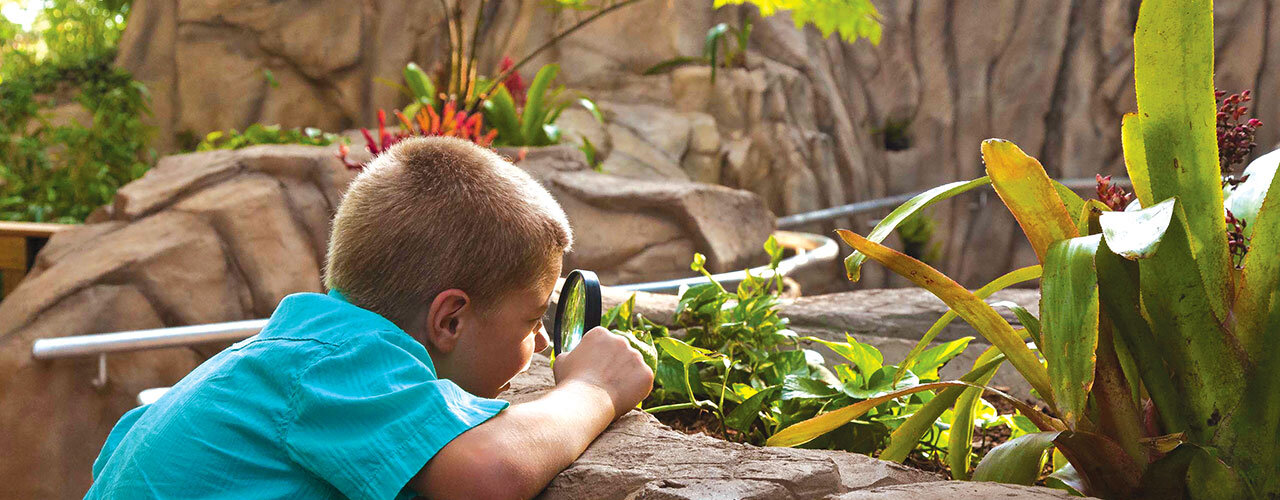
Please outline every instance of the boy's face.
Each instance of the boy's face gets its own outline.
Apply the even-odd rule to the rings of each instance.
[[[556,259],[547,275],[531,288],[510,290],[487,309],[472,308],[459,323],[458,345],[437,366],[441,377],[448,378],[465,390],[481,397],[495,397],[509,387],[509,382],[514,376],[528,368],[532,355],[549,346],[549,338],[542,322],[553,289],[561,269],[560,259]]]

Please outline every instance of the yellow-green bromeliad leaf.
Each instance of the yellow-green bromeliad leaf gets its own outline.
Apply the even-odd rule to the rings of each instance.
[[[1075,237],[1079,235],[1074,221],[1053,183],[1037,160],[1027,155],[1011,142],[997,139],[988,139],[982,143],[981,149],[987,172],[998,195],[1017,220],[1040,261],[1043,262],[1049,245],[1057,241]]]
[[[1054,408],[1054,397],[1047,371],[1013,327],[988,304],[942,273],[918,260],[845,230],[837,231],[844,241],[891,270],[927,290],[940,299],[981,334],[993,345],[999,347],[1010,363],[1014,366],[1049,405]]]
[[[1153,201],[1179,197],[1186,215],[1193,258],[1181,264],[1199,268],[1213,313],[1219,321],[1225,321],[1234,292],[1231,282],[1231,264],[1227,244],[1219,161],[1217,150],[1215,89],[1213,79],[1214,57],[1213,14],[1212,0],[1148,0],[1141,4],[1134,39],[1135,88],[1147,169]]]
[[[1086,406],[1094,381],[1098,332],[1099,310],[1097,275],[1094,260],[1102,235],[1093,235],[1060,241],[1051,245],[1046,256],[1045,271],[1042,287],[1041,318],[1043,341],[1041,352],[1048,364],[1048,370],[1060,416],[1073,430],[1085,417]]]

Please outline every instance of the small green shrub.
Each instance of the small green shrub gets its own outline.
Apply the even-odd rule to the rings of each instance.
[[[93,209],[109,202],[118,187],[142,175],[154,160],[154,153],[148,146],[149,129],[140,120],[148,111],[146,89],[126,72],[111,65],[131,2],[119,0],[48,0],[30,31],[8,22],[0,22],[0,70],[0,219],[61,222],[76,222],[84,219]],[[90,115],[92,124],[52,122],[48,111],[67,104],[77,105]]]
[[[899,399],[875,400],[897,389],[938,380],[938,369],[963,351],[972,337],[962,338],[925,351],[903,377],[894,380],[899,367],[886,364],[878,349],[847,336],[843,342],[799,336],[776,311],[781,280],[749,276],[732,293],[715,281],[691,287],[681,293],[673,324],[684,336],[674,337],[668,329],[634,312],[634,298],[606,312],[602,324],[627,337],[644,355],[655,372],[655,388],[641,406],[649,413],[696,409],[713,414],[726,438],[761,446],[779,430],[828,410],[859,404],[872,406],[865,418],[843,424],[841,430],[811,442],[807,446],[870,453],[879,452],[899,425],[927,403],[932,394],[924,393]],[[821,353],[802,347],[803,340],[833,351],[848,362],[827,367]],[[947,438],[945,425],[940,424],[923,440],[935,449]],[[990,405],[979,401],[979,413],[994,426],[1004,422]],[[772,238],[765,244],[775,267],[782,258],[780,245]],[[702,255],[696,255],[691,268],[708,276]]]
[[[298,144],[303,145],[326,146],[342,139],[338,135],[324,132],[319,129],[311,127],[292,129],[284,129],[278,125],[265,125],[256,123],[249,126],[243,133],[233,129],[227,132],[219,131],[210,132],[196,147],[196,151],[207,151],[217,149],[238,149],[254,145],[269,144]]]
[[[111,66],[110,58],[102,57],[64,66],[39,65],[20,78],[9,78],[0,84],[0,183],[0,219],[69,223],[81,221],[94,209],[109,202],[118,188],[143,174],[153,162],[155,154],[146,144],[151,130],[140,121],[148,111],[146,89],[127,72]],[[77,103],[92,114],[92,125],[50,123],[43,112],[64,103]]]

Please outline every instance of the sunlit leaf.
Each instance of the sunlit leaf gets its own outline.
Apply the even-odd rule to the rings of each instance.
[[[1097,276],[1094,260],[1102,235],[1093,235],[1060,241],[1050,245],[1045,260],[1045,274],[1043,279],[1041,307],[1043,344],[1039,348],[1047,363],[1058,411],[1070,427],[1075,428],[1079,420],[1083,419],[1089,392],[1093,387],[1098,337],[1099,308]]]
[[[1062,432],[1041,432],[1025,435],[1005,442],[988,452],[975,469],[972,477],[973,481],[986,481],[1013,484],[1030,485],[1036,482],[1045,459],[1045,453],[1054,446],[1053,442]]]
[[[974,296],[980,299],[985,299],[997,291],[1034,279],[1040,278],[1043,269],[1039,264],[1018,269],[1001,276],[974,292]],[[949,310],[936,321],[925,333],[899,365],[899,375],[905,370],[910,369],[915,363],[917,358],[942,331],[948,325],[959,316],[954,310]]]
[[[1010,362],[1052,407],[1054,399],[1047,372],[1019,335],[1013,329],[995,310],[972,293],[935,269],[915,259],[868,240],[852,232],[839,230],[840,237],[852,246],[893,271],[932,293],[971,325],[992,344],[1000,348]]]
[[[1154,255],[1173,217],[1175,200],[1171,198],[1138,211],[1108,212],[1101,215],[1099,219],[1107,245],[1113,252],[1129,259],[1144,259]]]
[[[1193,258],[1182,259],[1181,267],[1198,267],[1207,293],[1205,297],[1218,319],[1225,318],[1233,293],[1230,274],[1231,264],[1227,246],[1219,161],[1217,149],[1215,88],[1213,78],[1214,59],[1213,12],[1211,0],[1151,0],[1141,3],[1134,38],[1134,74],[1138,111],[1153,201],[1178,197],[1185,213]]]
[[[878,223],[867,236],[868,240],[878,243],[883,242],[902,223],[916,213],[938,201],[950,198],[978,187],[990,184],[990,180],[987,176],[970,181],[954,182],[930,189],[912,198],[895,209]],[[861,266],[865,261],[867,256],[856,250],[843,261],[848,279],[855,282],[859,280]]]
[[[1043,263],[1048,246],[1054,242],[1078,236],[1072,216],[1039,162],[1026,154],[1011,142],[995,139],[989,139],[982,142],[982,153],[987,172],[997,193],[1018,222],[1041,262]]]
[[[1123,117],[1122,122],[1121,133],[1123,152],[1126,168],[1136,197],[1142,206],[1149,207],[1154,203],[1150,185],[1150,178],[1146,158],[1146,149],[1143,140],[1139,115],[1135,113],[1126,113]]]
[[[766,444],[770,446],[799,446],[844,425],[883,403],[904,396],[919,392],[956,387],[962,388],[981,387],[967,382],[954,381],[928,383],[894,391],[880,396],[857,402],[851,405],[821,414],[783,429],[771,437]],[[986,388],[986,390],[1000,397],[1014,406],[1042,429],[1059,430],[1063,429],[1062,422],[1047,416],[1018,399],[999,391]]]

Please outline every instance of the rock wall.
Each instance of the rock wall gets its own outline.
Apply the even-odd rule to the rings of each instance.
[[[712,9],[709,1],[645,0],[606,16],[557,44],[532,62],[561,62],[563,81],[600,99],[611,116],[603,127],[577,118],[569,126],[605,148],[605,170],[630,177],[690,178],[753,190],[779,215],[915,190],[980,175],[979,141],[990,136],[1008,138],[1041,159],[1052,175],[1069,178],[1122,172],[1118,129],[1121,113],[1133,110],[1131,37],[1139,0],[969,0],[878,2],[885,30],[880,45],[823,39],[813,28],[798,32],[785,15],[760,20],[751,7]],[[169,147],[178,134],[193,135],[260,122],[338,130],[370,124],[377,109],[398,107],[405,98],[378,78],[397,82],[407,61],[439,68],[448,39],[437,3],[387,0],[369,2],[136,0],[117,62],[151,86],[156,120]],[[1265,97],[1280,94],[1280,51],[1268,50],[1278,42],[1275,3],[1268,0],[1216,1],[1219,87],[1230,90],[1254,88],[1258,116],[1270,124],[1258,134],[1262,145],[1280,142],[1280,102]],[[939,266],[973,287],[1034,258],[1007,213],[991,195],[971,195],[935,208],[943,250]],[[481,68],[491,72],[503,55],[521,56],[587,13],[549,11],[540,0],[486,2],[489,23],[481,39]],[[700,54],[706,30],[716,22],[740,23],[747,18],[756,22],[745,68],[721,72],[713,86],[706,68],[685,67],[664,75],[642,76],[651,65],[675,56]],[[889,283],[882,270],[870,265],[864,280],[869,287]],[[837,221],[838,226],[868,230],[868,219]],[[469,19],[480,2],[463,1]],[[268,83],[263,71],[270,70],[280,85]]]
[[[0,460],[0,498],[64,498],[82,495],[89,485],[90,466],[114,422],[132,406],[141,389],[171,385],[224,346],[215,345],[110,355],[107,385],[97,390],[89,383],[98,375],[96,358],[37,361],[30,357],[35,339],[268,317],[285,294],[322,290],[321,276],[332,214],[353,175],[334,156],[335,148],[300,146],[259,146],[237,151],[218,151],[166,157],[143,178],[121,188],[112,204],[94,213],[84,227],[56,234],[42,250],[30,275],[0,305],[0,418],[0,450],[25,460]],[[591,171],[578,150],[564,147],[532,150],[520,164],[549,187],[565,207],[577,235],[577,250],[566,258],[565,266],[598,269],[606,283],[685,276],[690,254],[702,251],[719,271],[738,268],[764,257],[760,245],[772,230],[772,217],[755,194],[712,185],[653,181],[629,182]]]

